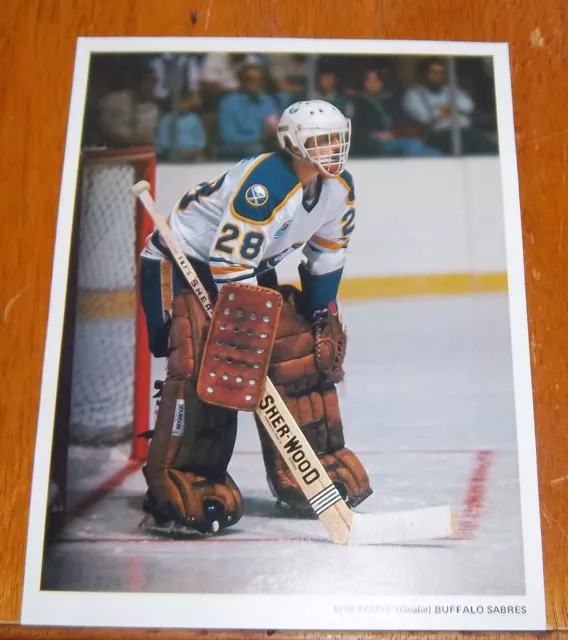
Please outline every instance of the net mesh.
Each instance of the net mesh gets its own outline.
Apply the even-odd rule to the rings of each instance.
[[[136,271],[137,249],[135,199],[130,190],[136,181],[135,168],[130,164],[90,164],[86,162],[82,173],[79,242],[77,308],[73,354],[71,392],[70,439],[74,444],[107,445],[125,441],[132,437],[134,414],[134,395],[136,320]]]

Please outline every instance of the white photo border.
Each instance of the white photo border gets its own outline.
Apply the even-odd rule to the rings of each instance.
[[[21,623],[25,625],[44,625],[117,627],[332,630],[392,630],[535,631],[546,630],[546,621],[535,434],[522,234],[508,43],[344,39],[107,37],[78,39],[77,43],[52,272],[52,284],[37,429],[28,529]],[[215,51],[281,53],[469,56],[493,58],[506,243],[510,326],[513,357],[519,479],[521,495],[523,552],[526,591],[524,595],[483,597],[427,596],[381,597],[171,594],[137,593],[47,592],[40,588],[57,385],[67,289],[67,281],[81,142],[91,53],[180,53],[188,51],[207,52]],[[490,615],[490,607],[512,607],[512,613]],[[450,609],[436,615],[436,606]]]

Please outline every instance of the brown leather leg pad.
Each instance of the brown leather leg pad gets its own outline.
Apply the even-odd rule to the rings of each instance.
[[[342,422],[335,388],[328,388],[324,391],[312,390],[304,395],[291,397],[286,394],[284,388],[279,388],[282,397],[331,479],[336,485],[350,507],[356,506],[372,494],[369,478],[363,464],[353,452],[345,447]],[[282,457],[267,434],[260,420],[256,418],[268,483],[273,495],[303,515],[311,515],[313,511]]]
[[[233,452],[237,430],[237,412],[206,405],[197,398],[193,381],[181,379],[169,379],[164,384],[160,406],[144,472],[147,483],[155,517],[164,520],[169,518],[198,530],[207,530],[206,501],[213,502],[217,507],[221,527],[235,524],[242,516],[242,498],[237,486],[226,471]]]

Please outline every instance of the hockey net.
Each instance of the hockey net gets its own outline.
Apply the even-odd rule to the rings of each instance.
[[[147,428],[149,411],[150,357],[147,342],[144,318],[138,294],[139,253],[146,237],[152,230],[151,220],[131,194],[131,187],[141,179],[155,183],[155,157],[152,149],[83,150],[78,188],[77,213],[76,293],[69,417],[69,443],[93,446],[109,446],[132,441],[132,457],[139,459],[145,455],[144,443],[135,437]]]
[[[100,460],[106,460],[119,446],[125,457],[138,461],[144,460],[147,452],[147,441],[136,437],[149,428],[151,355],[148,348],[145,322],[138,291],[140,252],[153,227],[152,221],[131,192],[131,187],[140,180],[147,180],[154,189],[156,164],[153,148],[82,150],[75,202],[75,218],[71,248],[63,340],[61,355],[51,468],[51,491],[58,496],[53,508],[64,512],[69,503],[82,499],[100,479]],[[53,526],[59,528],[63,514]]]

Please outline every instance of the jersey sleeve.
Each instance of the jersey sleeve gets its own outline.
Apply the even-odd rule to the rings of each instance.
[[[297,178],[283,167],[281,162],[271,154],[265,154],[254,161],[247,171],[231,197],[215,234],[209,253],[210,269],[218,288],[229,282],[237,282],[242,281],[256,283],[255,273],[266,254],[267,246],[281,224],[278,215],[302,187]]]
[[[303,253],[307,259],[306,268],[309,281],[309,295],[311,299],[311,305],[314,310],[325,308],[330,302],[336,300],[346,260],[348,247],[355,227],[355,197],[353,180],[346,170],[342,175],[342,179],[346,187],[346,196],[336,216],[327,221],[309,240],[304,247]]]

